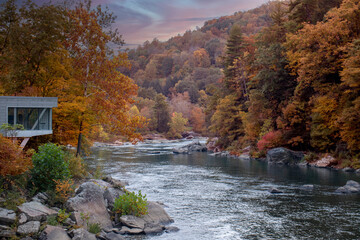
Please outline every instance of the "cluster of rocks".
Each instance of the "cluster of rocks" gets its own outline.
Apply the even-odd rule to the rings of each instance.
[[[5,238],[10,238],[16,235],[23,237],[27,236],[27,239],[56,240],[60,239],[93,240],[97,239],[108,240],[126,239],[126,235],[143,234],[159,234],[166,232],[179,231],[177,227],[165,226],[173,222],[173,221],[165,211],[162,204],[155,202],[148,201],[148,214],[141,217],[131,216],[133,215],[119,216],[112,211],[114,205],[115,199],[124,193],[123,188],[123,183],[108,177],[107,181],[99,180],[90,180],[80,185],[76,192],[75,197],[69,199],[65,204],[66,210],[71,216],[64,221],[62,225],[55,226],[47,225],[47,221],[51,216],[56,217],[60,209],[47,206],[47,195],[43,193],[36,195],[31,202],[27,202],[19,206],[16,212],[11,210],[0,208],[0,239]],[[101,228],[101,232],[95,235],[89,232],[87,228],[91,224],[96,224]]]
[[[206,148],[205,144],[201,144],[199,140],[196,140],[191,143],[181,147],[173,149],[173,153],[178,154],[190,154],[192,152],[206,152],[207,150],[207,146]]]

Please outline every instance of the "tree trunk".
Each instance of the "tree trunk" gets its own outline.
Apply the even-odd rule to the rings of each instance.
[[[80,125],[78,139],[77,149],[76,156],[79,156],[81,152],[81,148],[82,132],[82,122],[81,120]]]

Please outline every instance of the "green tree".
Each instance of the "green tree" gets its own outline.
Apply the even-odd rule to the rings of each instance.
[[[168,124],[170,120],[170,112],[168,103],[166,101],[166,97],[161,94],[157,94],[155,98],[155,103],[153,111],[154,115],[152,119],[152,121],[153,121],[157,131],[163,133],[168,132],[169,128]]]

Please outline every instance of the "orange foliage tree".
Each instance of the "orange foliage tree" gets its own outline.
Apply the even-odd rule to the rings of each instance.
[[[108,47],[110,43],[117,44],[121,46],[123,42],[117,32],[109,31],[106,28],[114,21],[114,17],[106,11],[103,11],[100,6],[95,9],[91,9],[91,1],[80,2],[74,9],[68,10],[71,26],[67,34],[64,44],[70,55],[72,68],[69,81],[65,83],[59,93],[60,97],[59,107],[55,111],[55,117],[59,135],[67,142],[77,142],[77,153],[80,153],[83,133],[88,135],[93,126],[101,124],[107,131],[127,136],[132,140],[141,138],[141,136],[135,132],[137,127],[141,126],[144,120],[141,116],[130,116],[128,112],[131,103],[133,103],[132,97],[136,95],[137,91],[137,87],[133,80],[120,73],[118,69],[121,67],[130,67],[125,53],[115,52]],[[77,140],[73,137],[77,135]]]
[[[27,156],[23,153],[22,149],[19,148],[18,145],[11,140],[4,137],[0,134],[0,176],[6,177],[7,176],[13,176],[21,174],[27,171],[32,165],[31,158]]]

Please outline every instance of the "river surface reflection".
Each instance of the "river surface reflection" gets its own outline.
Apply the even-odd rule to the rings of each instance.
[[[174,220],[173,226],[179,227],[180,231],[176,233],[165,233],[159,236],[143,236],[137,239],[239,239],[360,239],[360,195],[340,195],[332,193],[337,187],[345,185],[346,181],[351,179],[360,182],[360,177],[353,173],[305,167],[293,167],[273,165],[262,162],[212,156],[206,153],[196,153],[189,155],[176,155],[171,152],[172,147],[186,145],[189,141],[180,142],[152,143],[141,143],[135,146],[131,145],[93,148],[93,155],[86,159],[91,167],[102,166],[105,173],[122,180],[129,182],[128,190],[140,190],[147,195],[148,200],[163,202],[167,206],[166,210]],[[305,192],[298,189],[304,184],[314,184],[314,192]],[[273,195],[267,192],[270,187],[276,187],[285,193]]]

